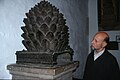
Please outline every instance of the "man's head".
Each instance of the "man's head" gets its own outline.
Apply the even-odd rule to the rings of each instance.
[[[91,43],[92,48],[95,50],[97,51],[95,52],[99,52],[103,50],[107,45],[109,41],[109,35],[105,32],[97,32],[93,38],[92,42]]]

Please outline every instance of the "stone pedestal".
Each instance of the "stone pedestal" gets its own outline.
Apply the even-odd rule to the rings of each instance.
[[[78,64],[78,62],[73,62],[69,63],[58,65],[53,66],[40,64],[12,64],[7,66],[7,68],[12,76],[12,78],[13,80],[16,79],[21,79],[36,80],[72,80],[72,75],[73,71],[77,68]]]

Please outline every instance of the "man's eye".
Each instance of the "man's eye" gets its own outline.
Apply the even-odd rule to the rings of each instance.
[[[97,42],[97,40],[94,41]]]

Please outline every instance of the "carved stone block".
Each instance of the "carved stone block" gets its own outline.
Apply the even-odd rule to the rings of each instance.
[[[56,64],[57,62],[57,61],[58,56],[60,61],[61,60],[67,61],[69,62],[72,61],[73,51],[70,47],[68,37],[69,39],[68,26],[66,24],[65,20],[62,13],[59,13],[59,9],[58,9],[47,1],[42,1],[36,5],[34,6],[36,7],[31,8],[28,13],[26,13],[27,18],[24,18],[23,22],[25,23],[25,26],[22,26],[21,29],[22,29],[24,33],[20,36],[22,36],[24,40],[22,42],[25,47],[28,50],[18,51],[16,52],[17,60],[16,62],[19,63],[34,63],[51,64],[49,65]],[[60,55],[62,56],[64,54],[65,54],[63,59],[63,57],[59,57]],[[66,54],[67,52],[67,56]]]

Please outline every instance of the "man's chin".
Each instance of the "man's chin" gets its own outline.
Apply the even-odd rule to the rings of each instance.
[[[95,50],[96,49],[92,46],[91,45],[91,50]]]

